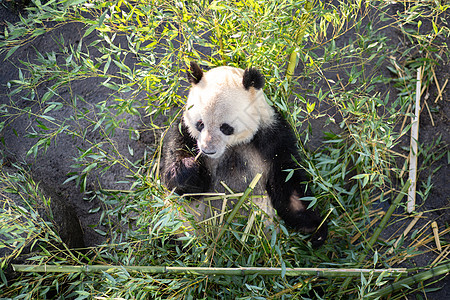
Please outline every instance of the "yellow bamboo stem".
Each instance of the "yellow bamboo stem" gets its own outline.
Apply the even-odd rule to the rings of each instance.
[[[438,226],[435,220],[431,224],[435,241],[438,251],[440,251],[441,252],[442,250],[439,237],[439,233]]]

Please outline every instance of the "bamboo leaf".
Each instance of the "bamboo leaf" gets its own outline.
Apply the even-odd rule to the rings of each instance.
[[[12,47],[7,53],[5,56],[4,60],[7,60],[10,56],[14,54],[20,46],[21,45],[17,45],[17,46]]]

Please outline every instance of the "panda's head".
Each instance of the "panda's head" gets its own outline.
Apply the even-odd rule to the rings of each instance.
[[[184,121],[192,137],[196,139],[199,151],[211,158],[218,158],[223,155],[227,147],[249,142],[258,130],[272,124],[274,117],[274,112],[271,106],[266,102],[262,88],[264,84],[264,78],[258,70],[251,68],[244,70],[231,67],[218,67],[204,73],[196,63],[191,62],[190,71],[187,76],[191,86],[184,115]]]

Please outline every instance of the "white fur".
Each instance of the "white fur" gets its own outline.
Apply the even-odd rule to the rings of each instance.
[[[266,101],[262,89],[258,90],[252,87],[248,91],[244,88],[242,80],[243,80],[244,70],[231,67],[218,67],[204,73],[202,78],[198,84],[194,84],[190,90],[184,115],[184,121],[187,126],[192,137],[196,139],[200,151],[214,154],[208,156],[211,158],[218,158],[222,156],[227,147],[249,142],[255,134],[259,128],[272,124],[274,117],[274,111]],[[220,131],[220,127],[223,123],[227,123],[234,128],[234,134],[227,136]],[[204,128],[200,133],[196,127],[196,123],[201,119],[204,124]]]

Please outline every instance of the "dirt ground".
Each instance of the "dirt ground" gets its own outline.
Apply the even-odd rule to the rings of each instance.
[[[96,202],[83,200],[85,197],[73,183],[61,184],[68,178],[67,174],[75,170],[68,168],[77,152],[77,143],[69,137],[61,137],[56,145],[52,145],[44,155],[39,155],[36,159],[26,156],[26,152],[36,142],[24,136],[32,121],[24,116],[17,119],[0,133],[4,141],[1,147],[4,164],[3,169],[13,173],[12,162],[25,162],[29,164],[32,177],[38,182],[42,182],[41,187],[47,195],[51,196],[58,207],[64,207],[59,218],[67,224],[61,226],[63,234],[72,246],[94,246],[104,241],[104,237],[98,234],[89,226],[97,223],[101,212],[92,213],[88,212],[100,205]],[[7,84],[10,80],[17,79],[20,60],[33,61],[37,51],[44,53],[54,50],[54,38],[63,35],[66,43],[76,45],[82,36],[82,30],[77,24],[67,25],[40,37],[18,50],[8,60],[4,61],[5,53],[0,55],[0,103],[6,103],[12,100],[24,107],[28,104],[17,96],[9,99]],[[436,87],[433,83],[428,91],[429,104],[432,108],[432,119],[425,109],[421,113],[419,141],[422,145],[431,145],[440,134],[448,149],[450,142],[449,118],[450,114],[450,85],[443,91],[443,98],[434,104],[434,100],[438,94]],[[444,155],[441,159],[433,164],[434,167],[441,166],[432,178],[433,187],[430,195],[419,210],[428,212],[428,219],[437,221],[442,229],[450,224],[450,214],[448,209],[441,209],[450,207],[450,192],[448,155]],[[100,87],[94,78],[73,84],[74,92],[81,95],[91,104],[108,97],[112,90]],[[118,132],[115,136],[116,144],[125,149],[120,153],[127,153],[126,148],[131,142],[134,150],[134,157],[139,157],[153,141],[152,136],[145,136],[139,141],[130,141],[127,132]],[[107,175],[89,182],[91,190],[100,185],[104,188],[118,188],[115,183],[126,175],[121,169],[112,169]],[[6,21],[13,23],[19,20],[17,10],[9,10],[0,4],[0,29],[2,33]],[[450,299],[450,276],[437,284],[443,288],[439,291],[428,295],[428,299]],[[436,68],[436,75],[441,85],[446,79],[450,79],[450,62],[447,61]],[[324,127],[323,121],[313,125],[311,148],[320,144]],[[427,265],[437,256],[434,252],[417,258],[410,262],[413,265]],[[395,42],[403,41],[403,37],[398,31],[388,28],[386,33]],[[429,173],[434,168],[427,168],[420,173],[419,182],[426,181]],[[130,116],[128,122],[138,124],[138,120]],[[384,76],[392,76],[387,69]],[[64,114],[65,110],[60,110],[58,114]],[[46,85],[39,88],[45,91]],[[332,126],[324,130],[333,130]],[[89,37],[84,42],[89,43]]]

